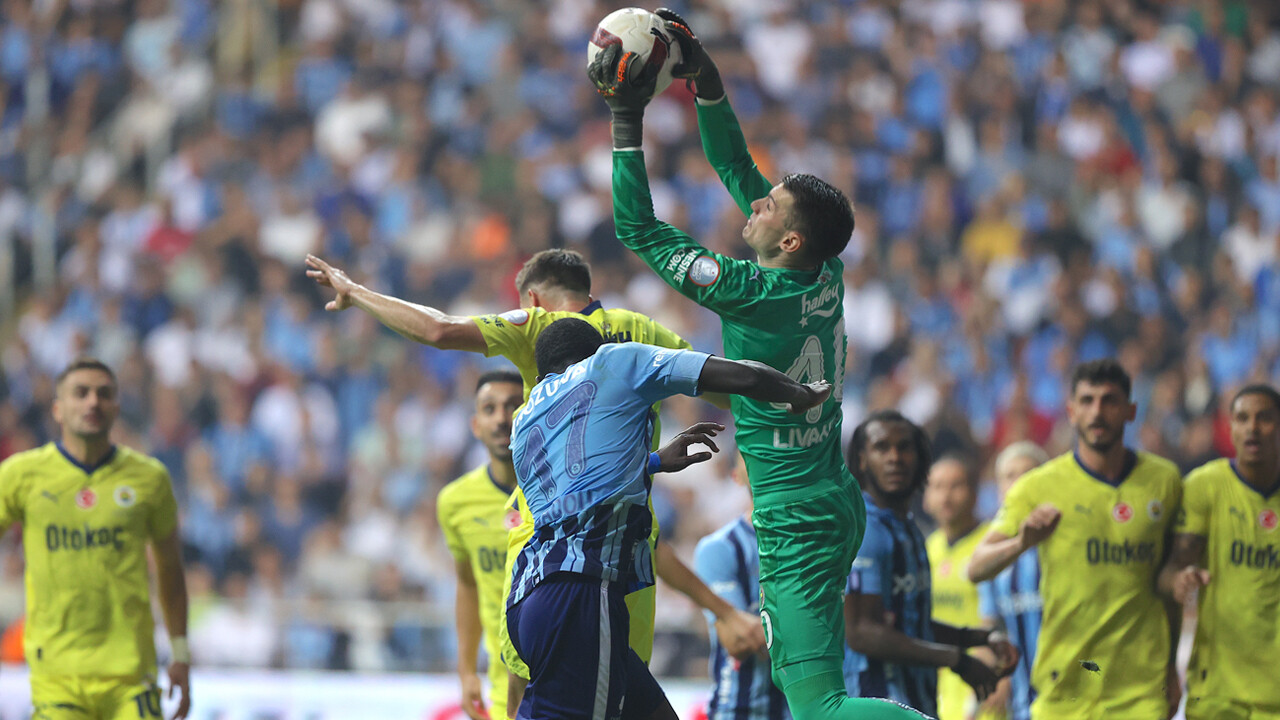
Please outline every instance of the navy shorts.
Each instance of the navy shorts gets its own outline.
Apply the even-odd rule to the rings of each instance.
[[[629,617],[621,590],[595,578],[571,573],[557,573],[543,580],[518,603],[507,611],[508,629],[513,646],[530,669],[530,680],[516,715],[517,720],[641,720],[648,717],[666,699],[646,665],[629,645]]]

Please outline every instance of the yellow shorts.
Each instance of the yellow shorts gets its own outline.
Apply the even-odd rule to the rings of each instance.
[[[43,676],[31,675],[33,711],[32,720],[133,720],[162,718],[160,691],[154,680],[143,678],[107,678],[76,676]]]
[[[1194,697],[1189,697],[1185,712],[1187,720],[1280,720],[1280,707],[1259,707],[1233,700],[1220,698]]]

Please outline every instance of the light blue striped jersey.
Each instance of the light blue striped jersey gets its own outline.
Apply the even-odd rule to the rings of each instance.
[[[932,642],[934,638],[932,627],[931,577],[925,539],[911,516],[902,519],[892,511],[877,506],[870,496],[864,493],[867,510],[867,527],[863,542],[849,576],[846,592],[881,596],[885,612],[891,614],[894,628],[910,637]],[[846,646],[844,669],[847,692],[854,697],[887,698],[933,716],[937,716],[937,671],[934,667],[889,663],[854,652]]]
[[[1010,677],[1010,720],[1030,720],[1030,707],[1037,694],[1031,684],[1030,673],[1035,658],[1043,605],[1040,593],[1040,566],[1036,549],[1032,548],[1019,556],[1015,562],[990,581],[979,585],[980,612],[983,618],[998,618],[1004,627],[1011,643],[1017,647],[1020,653],[1019,663]]]
[[[557,572],[571,572],[622,584],[626,593],[654,583],[650,550],[646,541],[653,524],[647,504],[650,488],[647,466],[654,426],[652,404],[675,394],[696,395],[698,379],[708,354],[668,349],[637,343],[604,344],[594,355],[566,369],[563,374],[549,376],[533,388],[528,400],[515,417],[511,445],[518,481],[534,520],[533,535],[515,560],[508,608],[518,602],[543,579]]]
[[[710,611],[704,611],[708,622],[712,651],[710,659],[710,675],[715,684],[707,708],[708,720],[789,720],[790,714],[783,692],[772,682],[769,660],[754,656],[740,663],[727,653],[717,639],[714,625],[715,617]],[[749,520],[744,517],[729,523],[701,540],[696,547],[694,557],[695,572],[716,593],[737,609],[755,613],[759,611],[759,556],[755,531]]]

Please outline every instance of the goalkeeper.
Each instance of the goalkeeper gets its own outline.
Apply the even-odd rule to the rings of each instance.
[[[837,189],[812,175],[789,175],[774,187],[756,168],[713,63],[679,16],[666,9],[657,11],[680,42],[684,61],[672,74],[689,81],[696,95],[699,127],[705,154],[748,221],[741,234],[757,258],[747,262],[708,251],[683,232],[655,219],[641,147],[643,111],[655,88],[656,68],[645,67],[617,44],[601,50],[587,71],[612,112],[614,214],[618,237],[675,289],[721,316],[725,357],[764,362],[801,383],[829,380],[834,390],[830,400],[802,415],[790,416],[782,405],[732,397],[737,445],[744,457],[755,503],[752,520],[757,533],[760,559],[761,613],[774,676],[797,720],[834,717],[872,720],[921,717],[912,711],[886,701],[848,698],[842,676],[843,642],[842,590],[865,529],[866,510],[861,494],[842,457],[840,393],[846,356],[841,253],[850,237],[855,223],[849,200]]]

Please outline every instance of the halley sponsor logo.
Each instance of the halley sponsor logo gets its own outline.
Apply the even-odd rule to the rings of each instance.
[[[1135,543],[1128,540],[1119,543],[1097,538],[1090,538],[1086,544],[1087,561],[1091,564],[1107,564],[1124,565],[1138,563],[1153,563],[1157,561],[1156,543],[1148,541]]]

